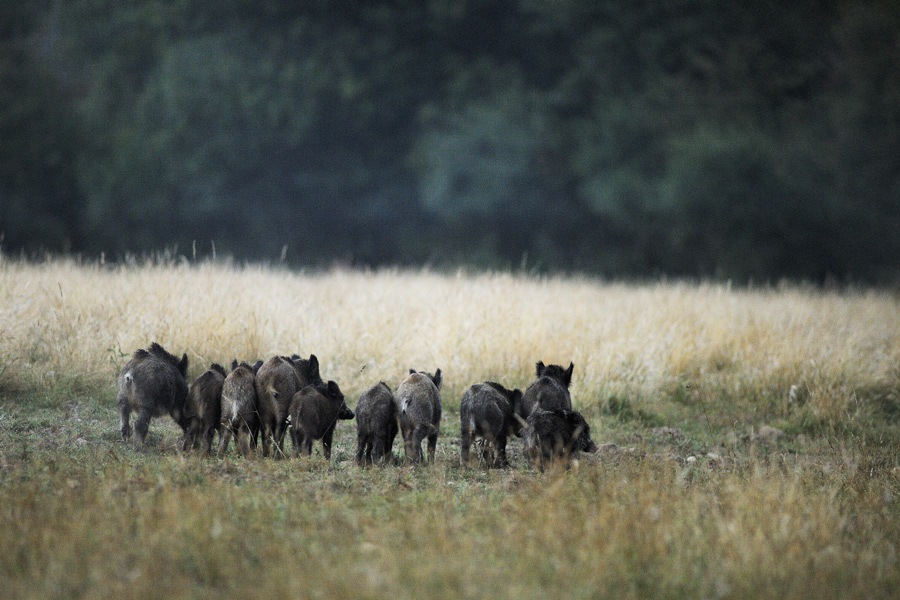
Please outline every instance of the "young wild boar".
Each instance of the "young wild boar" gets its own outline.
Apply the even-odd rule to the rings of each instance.
[[[469,465],[469,453],[471,444],[476,437],[482,437],[485,442],[482,457],[488,465],[502,468],[508,466],[506,454],[506,445],[508,434],[521,435],[523,420],[521,408],[522,393],[519,389],[509,390],[497,383],[487,382],[473,385],[464,393],[460,406],[461,448],[461,461],[464,466]]]
[[[185,430],[186,425],[183,412],[188,392],[187,377],[188,359],[184,354],[180,360],[168,352],[154,341],[148,350],[138,349],[120,373],[117,380],[117,401],[120,413],[120,425],[122,438],[127,440],[132,434],[132,428],[129,422],[130,412],[135,411],[137,415],[134,426],[135,444],[138,449],[143,449],[150,422],[152,417],[168,414]]]
[[[343,395],[337,383],[329,380],[326,385],[308,385],[293,396],[290,408],[292,437],[294,441],[295,456],[311,454],[313,441],[322,439],[324,459],[330,460],[333,434],[338,420],[354,419],[354,413],[347,406]]]
[[[227,373],[221,365],[213,362],[209,369],[195,379],[190,386],[184,412],[184,419],[187,425],[183,447],[183,451],[200,447],[207,456],[210,452],[214,433],[218,428],[221,420],[221,395],[224,382]]]
[[[546,462],[557,460],[568,466],[571,455],[580,451],[592,453],[597,451],[597,447],[590,437],[590,428],[581,414],[575,411],[557,409],[545,410],[538,408],[529,415],[524,433],[525,454],[532,463],[538,463],[542,472]]]
[[[235,360],[232,364],[232,371],[225,377],[221,397],[221,411],[220,442],[217,455],[224,456],[233,434],[235,438],[239,451],[245,458],[249,457],[251,449],[256,448],[259,429],[258,400],[256,390],[256,375],[254,368],[245,362],[238,364]]]
[[[359,465],[384,462],[391,456],[393,443],[398,431],[397,418],[397,409],[391,389],[383,381],[362,393],[356,406],[357,436],[357,445],[356,460]]]
[[[421,462],[423,458],[421,443],[427,436],[429,452],[429,463],[434,464],[436,448],[442,411],[440,390],[442,381],[441,369],[437,369],[433,377],[426,372],[417,372],[411,369],[410,374],[398,387],[394,398],[397,405],[399,426],[404,440],[406,459],[415,462]]]
[[[319,374],[319,364],[316,355],[310,355],[309,359],[302,359],[297,354],[291,357],[281,356],[272,357],[259,368],[256,385],[259,402],[260,415],[263,438],[263,457],[270,455],[273,439],[276,445],[275,455],[279,457],[284,457],[284,438],[287,428],[291,402],[295,394],[308,385],[325,385]]]
[[[570,384],[574,366],[571,362],[568,368],[564,369],[558,365],[545,366],[543,362],[537,362],[536,367],[536,380],[528,386],[523,396],[523,415],[526,419],[537,406],[545,410],[561,409],[566,410],[572,410],[572,405],[570,393],[568,389]]]

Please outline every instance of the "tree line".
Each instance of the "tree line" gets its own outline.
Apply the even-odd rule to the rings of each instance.
[[[286,259],[291,264],[445,265],[578,271],[616,277],[677,276],[767,280],[783,278],[897,283],[900,259],[900,13],[890,0],[800,0],[796,2],[708,0],[638,3],[621,0],[399,0],[394,2],[198,0],[37,0],[0,7],[0,230],[5,253],[68,252],[115,255],[214,241],[219,252],[254,260]]]

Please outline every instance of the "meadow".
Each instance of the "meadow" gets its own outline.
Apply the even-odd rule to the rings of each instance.
[[[275,596],[302,598],[467,597],[894,598],[900,590],[900,301],[897,292],[861,289],[826,291],[795,285],[738,289],[725,284],[669,282],[630,284],[575,277],[541,277],[524,274],[340,269],[310,273],[171,257],[114,266],[58,258],[38,264],[0,258],[0,557],[0,590],[8,598]],[[120,440],[114,380],[133,350],[154,341],[190,359],[190,380],[209,366],[282,354],[318,355],[323,378],[338,381],[352,409],[361,391],[383,379],[394,389],[409,369],[442,370],[444,414],[435,466],[404,465],[399,441],[394,444],[395,465],[364,468],[355,465],[355,421],[340,422],[330,463],[317,452],[311,459],[209,458],[178,452],[181,432],[168,417],[154,419],[143,453]],[[470,384],[489,380],[525,389],[538,362],[575,365],[571,394],[601,449],[565,470],[536,471],[522,459],[520,440],[510,442],[510,469],[459,466],[459,399]]]

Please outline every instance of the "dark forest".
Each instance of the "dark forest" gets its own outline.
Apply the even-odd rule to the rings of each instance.
[[[462,0],[377,2],[244,0],[33,0],[0,6],[0,236],[8,257],[68,253],[116,260],[166,247],[194,253],[301,266],[444,266],[582,273],[616,278],[681,277],[764,281],[855,282],[896,285],[900,277],[900,13],[894,1],[800,0],[794,2],[706,0],[637,3],[623,0]]]

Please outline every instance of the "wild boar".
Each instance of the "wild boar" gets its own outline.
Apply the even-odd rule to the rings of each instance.
[[[220,441],[218,451],[219,456],[223,456],[227,450],[231,437],[235,437],[239,452],[246,458],[250,456],[250,451],[256,447],[260,427],[259,423],[258,402],[256,387],[256,374],[251,366],[245,362],[238,364],[235,360],[232,364],[232,371],[225,377],[221,397],[221,410]]]
[[[538,463],[542,472],[547,461],[560,461],[567,466],[572,455],[580,451],[592,453],[597,451],[597,447],[590,436],[590,428],[581,414],[575,411],[556,409],[547,411],[538,408],[529,415],[524,433],[525,456],[533,463]]]
[[[502,467],[508,466],[506,447],[508,434],[520,435],[522,428],[522,392],[518,389],[510,390],[499,384],[492,381],[473,385],[466,391],[460,403],[461,461],[464,466],[469,464],[470,445],[477,436],[483,438],[485,445],[481,456],[489,466]]]
[[[120,429],[124,441],[132,436],[132,428],[129,421],[131,411],[137,412],[134,427],[135,446],[139,449],[143,449],[151,418],[168,413],[183,430],[187,427],[184,418],[184,408],[188,392],[187,377],[188,359],[185,353],[180,360],[168,352],[154,341],[148,350],[142,349],[136,350],[117,378],[117,402],[120,413]]]
[[[393,443],[398,431],[397,418],[397,409],[393,393],[387,384],[381,382],[362,393],[356,406],[357,436],[357,443],[356,460],[359,465],[384,462],[391,456]]]
[[[295,456],[311,454],[314,440],[322,440],[324,459],[330,460],[333,435],[338,420],[354,419],[354,413],[347,406],[343,395],[337,383],[329,380],[325,385],[308,385],[293,396],[290,408],[292,437],[294,441]]]
[[[397,406],[399,427],[404,440],[406,459],[417,463],[423,461],[423,454],[421,446],[422,440],[428,437],[429,463],[434,464],[436,447],[442,413],[441,395],[440,391],[442,380],[441,370],[437,369],[434,375],[410,369],[410,374],[398,387],[395,397]]]
[[[272,357],[259,368],[256,385],[259,402],[261,425],[263,437],[263,457],[270,456],[273,440],[276,446],[275,454],[279,457],[284,457],[284,437],[287,430],[291,402],[295,394],[308,385],[325,385],[319,374],[319,364],[316,355],[310,355],[309,359],[302,359],[297,354],[290,357],[282,356]]]
[[[569,390],[574,366],[571,362],[568,368],[564,369],[558,365],[551,365],[545,366],[543,362],[537,362],[536,367],[536,380],[526,388],[523,397],[523,415],[526,419],[537,406],[545,410],[559,409],[564,410],[572,410],[572,404]]]
[[[227,374],[224,368],[216,363],[212,363],[209,369],[195,379],[190,386],[184,412],[184,418],[187,424],[184,442],[183,451],[200,447],[206,455],[210,454],[214,432],[218,429],[221,419],[221,397],[224,381]]]

